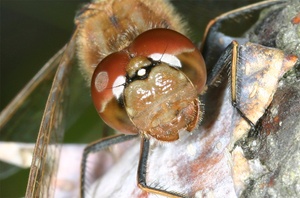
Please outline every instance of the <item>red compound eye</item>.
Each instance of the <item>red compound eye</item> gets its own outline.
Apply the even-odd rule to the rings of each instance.
[[[189,78],[197,89],[198,93],[201,93],[204,86],[206,82],[206,70],[205,63],[201,55],[194,45],[188,38],[181,34],[175,31],[168,29],[153,29],[140,34],[132,43],[128,49],[130,53],[136,56],[143,56],[152,58],[154,60],[159,60],[166,63],[170,65],[178,68],[184,72]]]
[[[129,119],[125,110],[122,104],[123,96],[122,96],[125,84],[125,80],[126,72],[125,70],[126,66],[129,62],[129,58],[126,52],[117,52],[108,56],[101,61],[95,70],[92,78],[91,85],[91,92],[93,101],[98,113],[105,122],[110,126],[115,129],[124,133],[136,133],[137,130]]]

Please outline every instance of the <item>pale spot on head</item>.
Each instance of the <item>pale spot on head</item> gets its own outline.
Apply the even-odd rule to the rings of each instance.
[[[103,91],[106,87],[107,89],[108,80],[109,82],[108,73],[106,72],[101,72],[97,74],[96,78],[94,83],[95,83],[96,90],[99,92]]]
[[[139,75],[140,77],[145,75],[146,73],[146,69],[142,68],[143,69],[139,69],[137,73],[138,77]]]
[[[169,54],[154,53],[149,56],[149,57],[156,61],[159,61],[164,62],[174,67],[176,67],[181,68],[182,66],[180,61],[175,55]]]
[[[113,94],[116,98],[119,98],[123,92],[124,88],[124,85],[126,81],[126,78],[123,76],[118,76],[115,81],[114,81],[112,90]]]

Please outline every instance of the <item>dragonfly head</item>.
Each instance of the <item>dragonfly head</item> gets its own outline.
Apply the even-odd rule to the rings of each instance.
[[[108,56],[100,62],[94,73],[92,80],[92,95],[94,103],[98,112],[104,121],[113,128],[124,133],[135,133],[139,132],[148,134],[159,140],[166,141],[173,141],[179,138],[178,131],[183,130],[192,131],[197,125],[202,115],[200,108],[200,102],[197,97],[202,91],[206,82],[206,70],[203,58],[191,41],[183,35],[172,30],[166,29],[152,29],[141,34],[126,48],[120,52],[116,52]]]

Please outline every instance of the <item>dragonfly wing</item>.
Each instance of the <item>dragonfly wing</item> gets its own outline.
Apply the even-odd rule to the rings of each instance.
[[[54,187],[51,185],[55,175],[56,175],[60,151],[60,144],[62,141],[64,135],[65,125],[65,121],[64,116],[66,108],[68,83],[68,79],[72,64],[73,57],[75,54],[76,33],[75,32],[65,51],[58,67],[48,98],[46,105],[34,151],[33,159],[26,193],[26,197],[52,197],[54,192]]]
[[[0,115],[0,129],[3,129],[7,124],[13,117],[16,113],[22,106],[26,100],[30,99],[31,94],[37,89],[40,84],[50,78],[48,77],[55,74],[54,73],[61,58],[61,57],[65,50],[66,46],[65,46],[57,52],[41,69],[26,85],[10,103],[10,104],[6,106],[3,110]]]
[[[64,47],[56,53],[42,68],[32,79],[5,108],[1,111],[0,116],[0,140],[4,142],[16,142],[31,143],[35,142],[36,138],[46,101],[51,85],[56,70],[65,48]],[[20,170],[17,166],[12,166],[7,163],[0,162],[1,169],[0,174],[0,178],[3,179],[7,178]],[[4,154],[0,152],[1,160]]]

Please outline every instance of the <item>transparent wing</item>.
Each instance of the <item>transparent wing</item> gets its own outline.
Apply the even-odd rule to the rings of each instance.
[[[57,171],[57,168],[61,143],[62,142],[65,129],[65,121],[64,117],[66,109],[68,82],[69,74],[71,69],[73,57],[75,54],[75,42],[76,32],[68,45],[61,60],[55,76],[53,82],[49,95],[40,128],[34,152],[26,193],[26,197],[52,197],[54,190],[51,184],[51,182]]]
[[[63,137],[67,134],[64,141],[67,142],[86,143],[101,137],[101,132],[103,132],[103,124],[100,120],[91,102],[90,91],[80,72],[77,68],[77,62],[75,56],[75,33],[66,49],[66,46],[54,55],[6,108],[2,111],[0,116],[1,134],[1,141],[26,142],[35,142],[39,130],[38,137],[33,155],[33,161],[27,187],[26,197],[32,197],[37,196],[52,197],[54,188],[53,184],[56,176],[61,144],[63,141]],[[0,174],[6,174],[18,168],[1,162],[1,169]],[[48,97],[46,108],[45,106],[47,95]],[[24,191],[17,193],[24,194]],[[40,120],[43,115],[42,123]],[[52,83],[51,91],[49,91]]]
[[[19,142],[32,143],[36,141],[39,132],[37,147],[34,154],[34,160],[28,184],[28,196],[41,196],[50,197],[52,190],[48,190],[49,185],[55,176],[57,163],[54,159],[58,159],[59,155],[59,148],[65,133],[65,142],[86,143],[101,137],[102,125],[100,119],[91,102],[89,89],[76,66],[77,63],[76,58],[71,62],[75,50],[73,38],[64,57],[64,67],[73,67],[70,73],[63,71],[62,66],[57,69],[62,56],[66,48],[61,49],[56,55],[52,57],[31,81],[24,88],[18,95],[15,100],[2,111],[0,115],[0,141],[19,143]],[[25,190],[28,178],[28,170],[21,170],[17,167],[6,163],[0,162],[0,185],[3,187],[0,194],[3,196],[24,196]],[[49,93],[55,72],[61,77],[57,76],[53,83],[58,85]],[[66,77],[71,83],[58,86],[60,81],[64,82]],[[17,188],[9,188],[15,184],[16,178],[19,182]],[[49,96],[47,110],[44,110],[48,94]],[[43,112],[45,112],[42,125],[41,120],[43,116]],[[4,148],[2,151],[8,150]],[[65,128],[63,131],[63,124]]]
[[[25,115],[28,108],[37,108],[41,104],[36,104],[37,100],[32,98],[39,90],[39,96],[49,93],[49,82],[51,82],[55,73],[57,66],[66,47],[65,46],[55,54],[42,68],[27,84],[9,104],[3,110],[0,115],[1,140],[10,140],[10,141],[14,140],[13,135],[19,133],[17,132],[25,128],[23,127],[29,123],[30,123],[31,129],[26,127],[28,131],[33,131],[40,123],[30,122],[32,118]],[[28,122],[19,123],[21,122],[19,120],[23,120],[27,119]],[[26,136],[24,139],[20,139],[25,141],[27,140]],[[40,114],[36,110],[35,113]],[[38,117],[38,115],[36,116],[33,117]],[[14,127],[11,126],[14,125]]]
[[[104,124],[100,120],[91,101],[90,94],[90,89],[78,69],[75,55],[77,30],[66,48],[56,72],[48,98],[41,124],[33,155],[33,159],[30,172],[26,193],[26,197],[53,197],[57,186],[55,186],[57,179],[57,172],[60,159],[60,150],[63,142],[67,142],[86,143],[101,137],[101,132],[107,132],[107,130],[103,130]],[[80,180],[78,176],[78,182]]]
[[[48,95],[55,72],[62,55],[65,48],[65,46],[51,58],[42,68],[6,107],[3,110],[0,114],[0,140],[4,142],[21,142],[30,143],[35,142],[43,113],[43,110],[45,106],[47,95]],[[0,161],[0,174],[1,182],[7,182],[6,178],[19,172],[20,168],[11,165]],[[6,149],[2,149],[1,158],[2,158],[4,153]],[[24,185],[20,185],[24,187]]]

